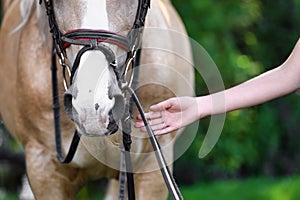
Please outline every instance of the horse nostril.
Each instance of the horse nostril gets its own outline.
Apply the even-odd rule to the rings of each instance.
[[[96,112],[99,108],[100,107],[98,103],[97,104],[96,102],[95,107]]]

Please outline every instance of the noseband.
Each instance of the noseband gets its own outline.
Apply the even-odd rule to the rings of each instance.
[[[144,112],[135,91],[137,85],[136,70],[140,60],[142,35],[146,17],[150,4],[150,0],[138,0],[138,7],[133,25],[127,36],[123,36],[116,33],[105,30],[79,29],[70,31],[64,34],[60,30],[56,20],[54,11],[53,0],[40,0],[40,5],[43,1],[46,8],[50,30],[53,40],[51,68],[52,72],[52,89],[55,136],[57,158],[62,163],[70,163],[74,156],[80,140],[80,135],[76,129],[67,155],[65,157],[62,148],[59,94],[57,75],[56,56],[58,56],[60,65],[62,66],[62,72],[64,80],[64,86],[66,90],[71,86],[75,74],[80,63],[80,58],[86,51],[95,50],[99,50],[105,55],[110,67],[112,67],[116,75],[121,90],[129,93],[129,100],[125,108],[125,112],[122,121],[123,145],[121,152],[121,161],[119,181],[119,199],[126,199],[126,195],[124,183],[127,181],[128,188],[128,199],[131,200],[135,199],[133,174],[130,155],[131,135],[131,121],[133,113],[132,104],[136,104],[144,122],[162,174],[172,199],[181,200],[183,198],[167,165],[158,142],[153,133],[145,117]],[[105,44],[111,44],[119,47],[127,52],[127,56],[124,65],[120,66],[113,51]],[[66,54],[66,49],[71,45],[77,45],[82,47],[77,54],[71,69],[67,63]],[[128,83],[126,78],[130,66],[132,70],[131,76]],[[68,71],[70,78],[68,82],[66,72]]]

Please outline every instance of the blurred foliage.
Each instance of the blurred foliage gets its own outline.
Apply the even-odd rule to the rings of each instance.
[[[299,187],[300,181],[299,177],[295,177],[291,178],[290,177],[282,179],[260,178],[254,178],[248,179],[241,181],[237,180],[223,181],[214,182],[209,184],[198,183],[192,186],[186,187],[181,187],[183,196],[186,199],[198,199],[213,200],[217,199],[228,200],[258,200],[295,200],[300,198],[300,192]]]
[[[189,36],[205,48],[215,62],[221,74],[226,88],[236,85],[263,72],[279,65],[285,61],[299,37],[300,19],[300,0],[278,0],[274,1],[268,0],[228,0],[224,1],[210,0],[203,1],[193,0],[171,0],[185,23]],[[227,115],[223,132],[216,146],[208,156],[200,160],[197,156],[208,126],[209,119],[201,120],[198,133],[192,145],[175,164],[175,174],[178,181],[184,183],[194,183],[197,179],[206,180],[218,178],[243,177],[253,175],[263,175],[276,176],[299,173],[300,151],[299,117],[300,113],[299,96],[294,93],[285,97],[254,107],[232,112]],[[196,95],[208,94],[207,89],[201,77],[196,76]],[[190,177],[181,176],[188,165],[192,173]]]

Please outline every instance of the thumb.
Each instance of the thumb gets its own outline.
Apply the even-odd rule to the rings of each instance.
[[[157,104],[155,104],[151,106],[150,105],[150,110],[155,112],[160,111],[162,111],[168,109],[170,106],[171,108],[172,103],[172,99],[168,99],[168,100],[163,101]]]

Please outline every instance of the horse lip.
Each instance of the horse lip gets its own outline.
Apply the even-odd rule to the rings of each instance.
[[[65,112],[67,115],[72,121],[76,121],[77,118],[78,120],[78,113],[74,106],[73,107],[72,100],[74,97],[75,99],[77,95],[77,91],[74,86],[75,85],[71,85],[69,89],[64,94],[64,101],[63,99],[64,104],[64,108]]]
[[[74,121],[74,122],[76,125],[78,132],[82,134],[83,135],[91,137],[100,136],[109,136],[115,133],[119,130],[119,126],[117,122],[113,119],[111,112],[109,114],[109,123],[107,127],[107,131],[103,133],[88,133],[86,130],[86,129],[83,124],[80,123],[75,120]]]
[[[77,129],[80,134],[90,137],[106,136],[109,136],[115,133],[118,129],[118,128],[114,130],[109,130],[104,133],[100,135],[100,134],[87,133],[87,132],[83,126],[79,126],[77,123]]]

